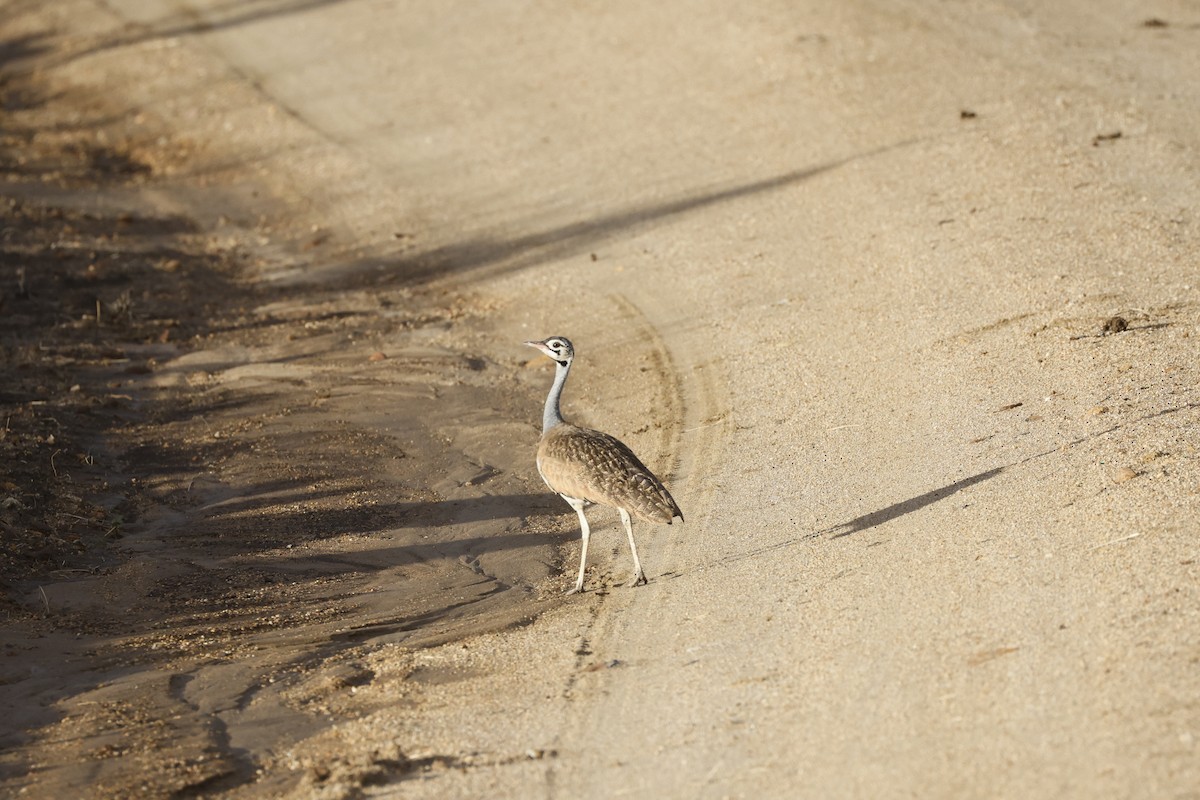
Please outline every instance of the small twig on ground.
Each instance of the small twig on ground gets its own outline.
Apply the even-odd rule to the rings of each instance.
[[[46,615],[49,616],[50,614],[50,604],[47,596],[43,588],[45,587],[39,586],[39,591],[43,600]]]
[[[1095,550],[1103,547],[1121,543],[1140,537],[1141,533],[1139,531],[1126,536],[1101,543],[1090,548],[1090,550]]]

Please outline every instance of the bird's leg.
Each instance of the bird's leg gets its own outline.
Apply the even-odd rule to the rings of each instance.
[[[583,510],[584,506],[584,501],[563,497],[577,513],[580,523],[582,540],[580,564],[577,580],[573,588],[565,593],[569,595],[583,592],[584,576],[590,532],[589,525]]]
[[[645,584],[647,583],[647,579],[641,566],[632,530],[631,517],[624,508],[618,509],[623,523],[627,533],[634,561],[634,577],[628,586],[632,587]]]

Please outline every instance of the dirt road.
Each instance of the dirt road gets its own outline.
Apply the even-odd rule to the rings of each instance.
[[[85,784],[93,796],[340,797],[1193,797],[1200,782],[1200,450],[1200,133],[1200,10],[1182,1],[1140,11],[1121,3],[962,2],[493,4],[267,0],[248,3],[74,0],[9,4],[3,66],[14,122],[6,195],[102,223],[45,235],[77,255],[63,274],[109,263],[114,278],[94,291],[102,309],[132,286],[131,325],[54,328],[68,375],[9,399],[35,418],[41,403],[110,409],[66,426],[94,449],[95,506],[121,529],[79,556],[88,564],[17,580],[6,635],[4,788],[27,797],[56,797]],[[683,526],[638,529],[648,586],[624,589],[629,563],[615,513],[595,512],[590,593],[564,598],[578,553],[574,514],[540,485],[532,461],[550,365],[519,342],[555,334],[571,336],[578,354],[563,410],[625,439],[666,481],[688,518]],[[90,152],[86,176],[33,167]],[[128,218],[155,223],[114,243],[104,229]]]

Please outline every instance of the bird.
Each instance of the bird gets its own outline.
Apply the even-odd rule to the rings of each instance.
[[[634,540],[631,516],[647,522],[671,524],[676,517],[683,521],[682,511],[662,482],[641,462],[628,446],[609,434],[571,424],[562,419],[560,400],[574,357],[574,347],[565,336],[553,336],[544,340],[523,342],[554,360],[557,365],[554,380],[544,405],[542,431],[536,458],[537,471],[551,491],[561,496],[578,515],[581,530],[582,546],[578,576],[568,595],[583,592],[590,528],[583,509],[588,503],[612,507],[619,511],[629,542],[634,564],[634,575],[628,586],[633,587],[647,583]]]

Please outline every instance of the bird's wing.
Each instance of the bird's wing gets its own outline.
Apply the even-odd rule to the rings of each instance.
[[[539,448],[539,467],[548,485],[558,493],[596,503],[623,508],[635,516],[648,521],[669,523],[675,515],[682,519],[681,511],[665,487],[625,444],[608,434],[588,429],[565,425],[547,433]]]

